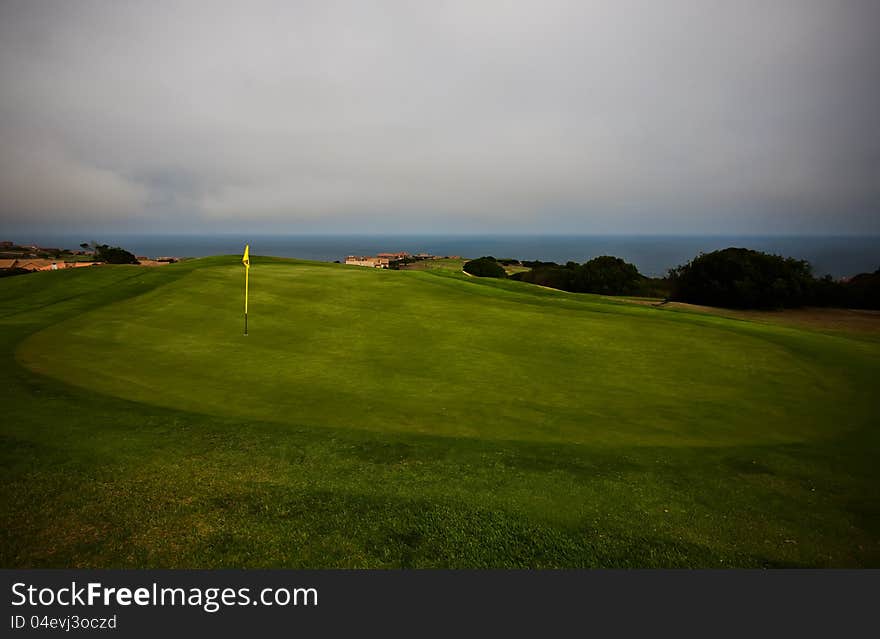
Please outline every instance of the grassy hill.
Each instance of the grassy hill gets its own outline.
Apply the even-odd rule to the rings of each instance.
[[[0,280],[0,396],[3,408],[0,566],[280,567],[526,566],[880,566],[880,509],[878,479],[880,339],[866,334],[826,332],[626,304],[604,298],[548,290],[517,282],[479,280],[451,270],[388,271],[270,258],[252,258],[250,336],[241,335],[241,265],[237,257],[216,257],[154,269],[121,266],[43,273]]]

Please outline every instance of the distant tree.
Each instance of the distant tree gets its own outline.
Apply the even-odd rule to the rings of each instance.
[[[671,296],[674,300],[719,307],[769,309],[801,306],[810,302],[815,289],[815,282],[808,262],[764,253],[744,248],[729,248],[697,256],[691,261],[670,271]]]
[[[109,264],[140,264],[135,255],[119,247],[112,247],[105,244],[96,246],[95,253],[96,260],[105,262]]]
[[[504,278],[508,277],[505,270],[493,257],[489,256],[466,262],[463,267],[464,271],[470,274],[479,277]]]
[[[600,256],[590,260],[577,269],[577,286],[580,292],[585,292],[609,295],[631,295],[637,292],[642,278],[636,267],[620,258],[611,256]]]
[[[818,306],[843,307],[847,305],[847,292],[846,288],[842,282],[835,280],[829,274],[822,277],[815,279],[812,285],[812,292],[808,303]]]
[[[573,269],[554,264],[538,263],[538,266],[534,266],[528,271],[513,274],[511,278],[517,280],[556,289],[576,292],[576,273]]]
[[[853,277],[843,284],[845,303],[847,307],[854,308],[880,310],[880,268],[873,273],[864,273]]]
[[[632,295],[654,298],[661,298],[668,299],[670,295],[670,283],[668,279],[664,278],[652,278],[643,276],[636,291]]]
[[[620,258],[611,256],[601,256],[592,259],[581,265],[571,260],[562,267],[554,263],[538,262],[523,262],[524,265],[533,265],[531,271],[514,274],[512,278],[518,280],[571,292],[593,293],[609,295],[630,295],[638,293],[646,278],[640,275],[636,267]]]

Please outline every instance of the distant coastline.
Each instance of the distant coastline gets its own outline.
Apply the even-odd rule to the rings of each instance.
[[[880,236],[758,236],[724,235],[689,236],[609,235],[376,235],[344,235],[196,234],[68,233],[30,233],[20,232],[2,232],[2,239],[70,248],[85,241],[96,240],[126,247],[139,255],[171,255],[193,257],[241,252],[245,242],[250,243],[253,255],[272,255],[322,261],[344,260],[348,255],[374,255],[379,253],[400,251],[472,257],[486,255],[531,260],[582,262],[600,255],[615,255],[635,264],[643,274],[655,277],[703,252],[734,246],[805,259],[811,263],[815,274],[842,277],[876,270],[880,265]]]

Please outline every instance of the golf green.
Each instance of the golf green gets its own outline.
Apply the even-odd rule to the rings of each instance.
[[[874,383],[880,370],[880,341],[862,335],[836,334],[636,305],[509,282],[470,278],[454,270],[390,271],[270,258],[251,258],[249,336],[242,335],[243,269],[237,257],[217,257],[153,269],[110,266],[0,280],[0,323],[5,337],[4,421],[3,566],[769,566],[859,566],[880,564],[876,457],[880,408]]]

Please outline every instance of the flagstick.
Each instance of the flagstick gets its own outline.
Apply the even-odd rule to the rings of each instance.
[[[246,274],[245,301],[244,318],[244,336],[248,336],[248,311],[247,313],[248,305],[248,281],[249,269],[247,266],[245,270]]]

